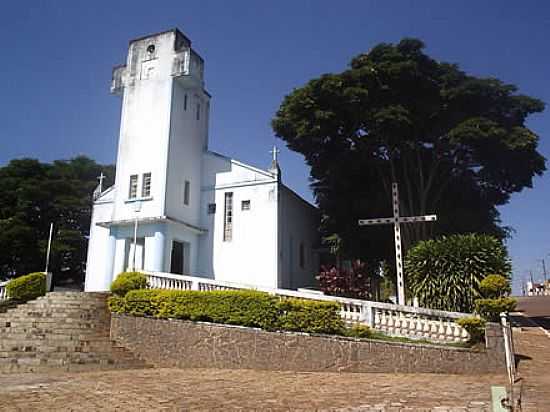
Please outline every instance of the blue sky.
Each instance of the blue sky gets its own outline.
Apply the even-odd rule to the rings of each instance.
[[[550,102],[550,56],[548,44],[550,37],[550,1],[476,1],[454,2],[428,1],[232,1],[34,1],[5,2],[0,17],[0,35],[3,40],[0,70],[0,165],[16,157],[35,157],[47,161],[84,154],[106,164],[115,161],[121,101],[108,93],[112,66],[124,62],[129,39],[178,26],[191,39],[194,46],[205,59],[207,87],[213,96],[211,119],[211,149],[262,167],[269,166],[271,146],[276,142],[282,149],[284,143],[275,139],[270,127],[270,121],[284,95],[322,73],[342,71],[352,57],[381,42],[396,42],[405,37],[418,37],[427,44],[427,52],[438,59],[457,63],[470,74],[495,77],[519,86],[521,92]],[[523,275],[531,269],[538,278],[542,277],[540,259],[545,257],[550,268],[550,178],[549,174],[534,180],[534,188],[515,195],[509,205],[501,208],[503,223],[517,230],[508,244],[514,265],[516,289]],[[284,181],[307,199],[311,199],[308,183],[308,171],[301,156],[283,149],[281,157]],[[550,117],[548,108],[544,113],[531,117],[528,124],[541,137],[540,152],[550,159]]]

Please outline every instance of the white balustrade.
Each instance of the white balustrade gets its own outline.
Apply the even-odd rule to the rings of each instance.
[[[6,286],[8,282],[0,282],[0,301],[8,299]]]
[[[349,326],[356,324],[364,324],[374,329],[390,335],[441,342],[461,342],[469,339],[466,331],[456,323],[457,319],[471,314],[428,309],[401,305],[332,296],[304,291],[298,291],[263,287],[189,276],[155,272],[144,272],[148,279],[149,288],[176,290],[194,290],[203,291],[252,289],[283,297],[289,297],[336,302],[340,304],[340,313],[345,323]]]

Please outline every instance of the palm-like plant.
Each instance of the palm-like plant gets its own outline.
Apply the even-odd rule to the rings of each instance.
[[[481,297],[479,283],[487,274],[498,273],[510,277],[511,266],[506,249],[500,240],[487,235],[473,234],[466,235],[454,235],[434,240],[423,241],[414,246],[407,255],[405,262],[405,269],[407,285],[409,290],[413,296],[417,297],[421,306],[436,309],[465,312],[472,312],[474,308],[474,299]]]

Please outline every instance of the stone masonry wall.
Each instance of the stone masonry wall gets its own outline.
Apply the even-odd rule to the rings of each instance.
[[[298,371],[436,373],[475,374],[505,372],[504,357],[496,327],[493,331],[486,351],[430,345],[387,342],[371,340],[289,333],[269,332],[249,328],[174,320],[166,320],[113,314],[111,322],[111,337],[132,351],[147,362],[159,367],[204,368],[249,369]]]

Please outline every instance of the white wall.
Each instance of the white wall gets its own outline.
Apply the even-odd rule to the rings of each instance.
[[[107,290],[112,280],[115,238],[110,235],[110,229],[98,226],[97,223],[111,220],[113,212],[113,202],[106,201],[96,203],[93,208],[90,229],[90,235],[86,268],[85,291],[98,291]]]
[[[203,154],[206,148],[207,128],[207,103],[208,99],[201,89],[192,86],[194,82],[175,81],[172,97],[172,108],[170,140],[168,159],[168,167],[166,201],[166,215],[196,226],[200,223],[201,182]],[[189,205],[184,205],[184,183],[187,179],[190,183],[190,190]],[[197,104],[200,104],[200,117],[198,121],[196,116]],[[184,109],[187,94],[187,110]]]
[[[301,287],[318,285],[315,277],[318,273],[319,265],[319,255],[313,250],[319,247],[320,240],[318,232],[319,220],[319,214],[316,208],[301,198],[281,183],[279,187],[280,198],[279,207],[279,276],[280,280],[278,287],[283,288],[295,289]],[[300,267],[300,243],[304,248],[304,266]]]
[[[277,287],[277,182],[271,174],[250,168],[226,158],[209,153],[204,157],[204,181],[201,212],[203,226],[208,228],[208,233],[200,237],[199,273],[206,275],[213,275],[215,279],[272,287]],[[231,241],[223,241],[225,192],[233,192],[233,233]],[[251,209],[247,211],[240,210],[242,200],[251,200]],[[212,215],[207,214],[209,203],[216,203],[216,213]]]

